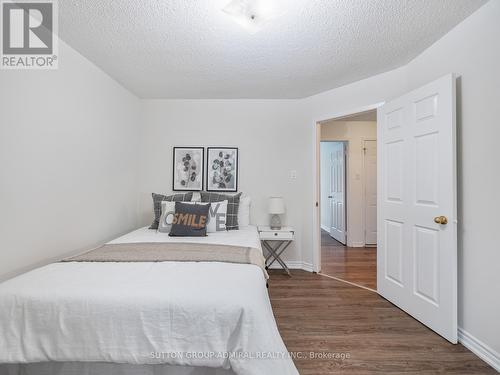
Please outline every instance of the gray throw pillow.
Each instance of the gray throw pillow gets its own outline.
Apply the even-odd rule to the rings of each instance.
[[[238,218],[238,213],[240,198],[242,194],[241,192],[235,195],[231,195],[223,194],[212,192],[201,192],[201,201],[205,203],[206,202],[212,203],[215,202],[219,202],[227,200],[228,202],[226,218],[226,226],[227,230],[235,230],[239,229]]]
[[[207,223],[210,204],[191,204],[180,202],[175,202],[175,212],[169,236],[193,237],[202,236],[206,236],[207,232]]]
[[[167,196],[160,194],[152,193],[153,204],[154,214],[154,219],[149,229],[158,229],[159,221],[161,214],[161,201],[172,201],[176,202],[183,201],[191,201],[193,194],[191,191],[186,193],[175,194]]]

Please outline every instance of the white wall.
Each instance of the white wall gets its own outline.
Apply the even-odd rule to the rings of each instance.
[[[331,140],[347,141],[348,165],[346,176],[347,186],[347,200],[346,204],[347,210],[347,245],[351,247],[360,247],[365,246],[364,223],[364,187],[363,174],[364,154],[363,150],[364,144],[364,140],[376,140],[377,123],[373,121],[328,121],[320,125],[321,129],[321,141]],[[324,208],[324,197],[321,193],[321,207]]]
[[[458,178],[459,229],[458,233],[459,247],[459,290],[459,326],[497,356],[497,366],[500,366],[500,338],[499,331],[500,301],[498,297],[500,289],[500,253],[495,235],[499,221],[500,197],[498,190],[500,183],[498,147],[494,144],[500,137],[500,126],[495,126],[498,122],[498,104],[500,100],[500,51],[498,40],[500,33],[500,1],[489,2],[405,67],[308,98],[304,101],[311,112],[310,127],[317,121],[331,118],[338,114],[353,112],[362,107],[390,99],[451,72],[458,74]],[[309,254],[303,254],[304,259],[310,259]],[[314,153],[310,149],[311,159]]]
[[[255,224],[268,224],[267,201],[268,196],[279,195],[285,198],[287,213],[283,215],[284,223],[296,228],[296,241],[287,251],[284,258],[298,264],[302,263],[302,252],[310,252],[311,237],[303,229],[305,223],[310,217],[308,207],[308,197],[304,193],[311,181],[305,179],[305,170],[311,166],[310,144],[304,142],[310,135],[307,128],[305,111],[299,102],[290,100],[144,100],[142,106],[141,128],[142,132],[142,142],[140,164],[140,221],[144,226],[152,221],[152,209],[151,192],[166,193],[171,192],[172,180],[172,146],[234,146],[239,148],[239,190],[251,196],[252,200],[251,215],[251,222]],[[290,179],[290,170],[297,170],[297,180]]]
[[[136,200],[136,156],[133,151],[137,150],[137,131],[138,99],[120,86],[108,76],[61,41],[59,69],[52,71],[0,71],[0,279],[8,277],[22,270],[70,252],[88,248],[135,227],[137,219]]]
[[[500,367],[500,254],[498,240],[495,235],[498,231],[500,204],[499,186],[500,182],[498,144],[500,133],[498,109],[500,101],[500,1],[492,0],[418,57],[406,67],[409,87],[416,87],[450,72],[458,74],[458,135],[459,255],[459,324],[464,330],[483,341],[497,352]]]

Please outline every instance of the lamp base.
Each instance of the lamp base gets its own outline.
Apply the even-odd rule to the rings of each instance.
[[[272,215],[270,223],[270,228],[273,230],[280,230],[282,227],[280,216],[277,214],[273,214],[275,215]]]

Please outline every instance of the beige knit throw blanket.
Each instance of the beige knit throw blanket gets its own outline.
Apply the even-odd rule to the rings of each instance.
[[[261,268],[267,280],[269,277],[265,268],[265,260],[260,250],[254,248],[241,246],[209,244],[201,243],[151,243],[136,243],[106,244],[100,247],[86,252],[82,254],[63,259],[62,262],[151,262],[174,261],[199,262],[220,262],[246,264],[252,264]]]

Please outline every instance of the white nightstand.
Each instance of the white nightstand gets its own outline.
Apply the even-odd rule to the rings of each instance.
[[[294,229],[290,227],[283,227],[278,230],[271,229],[269,226],[258,226],[259,236],[262,243],[269,253],[266,258],[266,270],[276,261],[280,264],[282,268],[286,271],[289,276],[291,276],[290,272],[287,266],[281,258],[283,253],[294,240]]]

